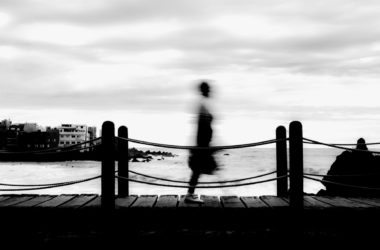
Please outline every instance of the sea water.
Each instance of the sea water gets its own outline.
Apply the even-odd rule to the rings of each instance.
[[[0,162],[0,184],[45,184],[78,180],[94,177],[101,174],[101,163],[96,161],[68,161],[64,162]],[[241,149],[224,150],[217,152],[215,156],[220,168],[214,175],[201,175],[200,182],[231,180],[245,178],[268,173],[276,170],[276,148],[245,148]],[[130,170],[152,176],[186,182],[190,179],[191,171],[187,164],[188,154],[186,150],[163,149],[163,151],[173,153],[176,157],[168,157],[154,156],[150,162],[130,162]],[[330,167],[342,150],[330,148],[304,148],[304,173],[326,174]],[[0,194],[101,194],[101,182],[99,178],[88,182],[67,186],[36,190],[14,191],[3,191],[3,189],[14,189],[19,187],[0,186]],[[254,196],[263,195],[276,195],[276,181],[237,187],[201,189],[196,189],[196,193],[200,194],[221,196],[222,195]],[[143,195],[157,194],[155,195],[172,194],[178,195],[187,193],[185,188],[164,187],[139,183],[130,182],[130,194]],[[316,193],[325,187],[320,182],[309,180],[304,180],[304,192],[309,193]],[[185,183],[172,183],[144,177],[131,173],[129,178],[151,183],[173,185],[188,185]],[[265,180],[276,177],[276,173],[259,178],[230,184],[237,184]]]

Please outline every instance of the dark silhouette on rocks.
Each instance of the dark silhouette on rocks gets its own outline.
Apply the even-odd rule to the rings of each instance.
[[[331,166],[326,176],[321,180],[355,186],[367,187],[369,188],[361,188],[351,187],[322,182],[322,183],[326,188],[326,190],[320,190],[317,195],[346,196],[380,196],[380,156],[374,156],[368,149],[364,139],[360,138],[357,142],[356,149],[361,151],[349,151],[347,150],[338,155],[335,161]]]

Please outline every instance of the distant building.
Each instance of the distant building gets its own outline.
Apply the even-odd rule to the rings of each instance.
[[[11,120],[3,119],[5,120],[0,121],[0,130],[8,130],[9,128],[12,124]]]
[[[7,150],[16,151],[20,151],[23,146],[21,142],[21,135],[27,132],[36,132],[37,130],[37,125],[35,124],[28,124],[28,126],[25,122],[25,124],[14,124],[10,125],[6,134],[6,148]],[[26,131],[23,129],[26,128]]]
[[[0,121],[0,150],[4,150],[6,148],[7,140],[7,132],[12,123],[11,120],[5,120],[7,119]]]
[[[0,123],[0,150],[19,151],[35,151],[52,148],[65,147],[91,140],[96,138],[96,127],[88,127],[87,125],[67,124],[63,124],[56,128],[47,127],[45,128],[35,123],[12,124],[11,120],[2,120]],[[83,145],[82,147],[95,145],[93,142],[91,145]]]
[[[18,149],[22,151],[26,151],[35,150],[37,151],[43,149],[56,148],[58,147],[59,139],[59,133],[58,129],[52,129],[52,130],[32,132],[24,132],[19,135],[18,142]]]
[[[84,142],[88,140],[89,140],[89,134],[87,125],[67,124],[62,124],[61,126],[57,128],[59,131],[59,147],[66,147],[72,145],[73,145]]]
[[[88,127],[89,140],[92,140],[96,138],[97,136],[97,132],[96,134],[97,130],[96,127]]]
[[[12,124],[10,122],[7,130],[1,130],[0,135],[0,149],[5,149],[11,151],[29,151],[45,149],[58,147],[59,137],[59,131],[56,129],[50,129],[48,130],[34,123]],[[1,124],[3,125],[3,121]]]

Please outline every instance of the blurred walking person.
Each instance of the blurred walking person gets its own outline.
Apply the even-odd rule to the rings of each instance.
[[[185,197],[185,202],[199,203],[203,203],[203,200],[197,195],[194,192],[200,176],[202,174],[213,174],[217,168],[217,164],[213,156],[214,150],[206,149],[192,149],[190,152],[188,164],[192,171],[192,173],[189,182],[189,188],[187,193]],[[201,95],[201,99],[198,110],[197,124],[196,143],[196,147],[210,147],[211,139],[212,141],[213,131],[212,127],[213,117],[210,108],[208,104],[208,100],[210,97],[211,89],[209,83],[205,82],[201,82],[199,86],[199,90]]]

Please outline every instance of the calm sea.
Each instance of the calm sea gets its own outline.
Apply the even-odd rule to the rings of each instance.
[[[89,178],[101,174],[101,162],[89,161],[68,161],[66,162],[53,162],[49,163],[43,162],[0,162],[0,183],[25,184],[38,184],[62,182]],[[217,181],[230,180],[249,177],[274,171],[276,167],[276,158],[275,149],[269,148],[246,148],[221,151],[216,154],[216,158],[220,166],[220,170],[213,175],[202,175],[200,181]],[[163,151],[172,152],[177,157],[156,157],[149,162],[130,163],[130,169],[144,174],[176,180],[188,181],[191,172],[187,165],[188,151],[163,149]],[[326,174],[331,165],[342,150],[325,148],[304,148],[304,173],[311,173]],[[276,182],[271,182],[247,186],[228,188],[196,189],[196,193],[212,195],[276,195]],[[11,193],[16,194],[84,194],[91,193],[100,194],[100,178],[89,182],[63,187],[31,191],[0,191],[1,194]],[[139,195],[146,194],[186,194],[186,189],[180,188],[162,187],[130,182],[130,193]],[[324,188],[322,183],[304,179],[304,190],[308,193],[315,193]],[[130,178],[157,183],[174,184],[172,183],[164,182],[130,174]],[[251,181],[263,180],[275,177],[274,174]],[[0,185],[0,189],[9,188]]]

